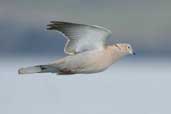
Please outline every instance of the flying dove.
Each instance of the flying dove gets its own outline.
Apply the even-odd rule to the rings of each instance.
[[[89,25],[81,24],[66,22],[55,21],[51,21],[49,25],[46,26],[48,26],[47,30],[55,30],[62,34],[67,40],[64,48],[64,52],[68,55],[51,63],[44,65],[38,65],[19,69],[18,72],[20,74],[44,73],[56,73],[59,75],[83,74],[87,74],[101,72],[105,70],[118,60],[126,55],[131,54],[135,54],[130,44],[123,43],[110,45],[107,45],[106,41],[109,36],[111,36],[111,31],[105,28],[99,26],[93,25]]]

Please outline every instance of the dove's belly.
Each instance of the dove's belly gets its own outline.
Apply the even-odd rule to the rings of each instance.
[[[85,56],[86,57],[82,57],[82,64],[80,64],[80,68],[77,68],[76,71],[78,73],[93,73],[100,72],[106,69],[112,64],[109,60],[110,59],[106,58],[106,55],[102,53],[100,54],[99,52],[98,54],[94,55],[96,54],[93,54],[87,57]]]
[[[90,51],[86,52],[71,56],[68,56],[60,60],[60,63],[58,60],[56,64],[59,70],[60,69],[64,69],[73,73],[93,73],[100,72],[106,69],[111,65],[112,65],[112,64],[114,60],[111,55],[112,54],[108,53],[104,50],[92,50],[94,51]]]

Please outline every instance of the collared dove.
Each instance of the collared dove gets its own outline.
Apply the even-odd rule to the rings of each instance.
[[[38,65],[19,69],[18,72],[20,74],[44,73],[56,73],[59,75],[84,74],[87,74],[100,72],[103,71],[108,68],[114,63],[122,57],[129,54],[134,54],[133,50],[130,44],[119,44],[107,45],[106,43],[106,39],[111,35],[111,31],[105,28],[99,26],[93,25],[87,25],[74,23],[57,21],[51,21],[47,29],[50,30],[56,30],[64,36],[67,40],[66,44],[65,45],[64,52],[68,55],[64,57],[53,62],[49,64],[43,65]]]

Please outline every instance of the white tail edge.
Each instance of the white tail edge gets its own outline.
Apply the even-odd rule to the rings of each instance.
[[[27,74],[38,73],[42,72],[42,70],[40,66],[33,66],[31,67],[21,68],[18,70],[18,74]]]

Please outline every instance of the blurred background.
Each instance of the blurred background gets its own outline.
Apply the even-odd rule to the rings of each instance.
[[[170,90],[171,86],[171,55],[171,1],[169,0],[47,0],[0,0],[0,64],[0,113],[5,114],[24,114],[45,114],[49,113],[72,114],[105,114],[103,113],[112,114],[170,114],[171,98],[170,99],[171,94]],[[17,73],[18,68],[38,64],[45,64],[63,56],[64,56],[63,50],[65,39],[59,34],[53,31],[46,31],[46,25],[53,20],[64,21],[96,25],[100,25],[109,29],[114,33],[112,38],[114,43],[130,43],[137,54],[136,56],[129,56],[120,61],[104,72],[90,75],[79,75],[59,77],[54,74],[38,74],[23,76],[19,76]]]
[[[114,42],[119,42],[128,43],[132,44],[136,51],[140,54],[157,54],[158,56],[169,55],[171,52],[171,22],[170,24],[171,16],[171,1],[167,0],[48,0],[50,1],[42,0],[0,0],[0,32],[1,36],[0,47],[0,54],[18,55],[27,54],[38,54],[42,53],[47,54],[52,53],[60,54],[63,50],[64,40],[61,35],[50,31],[46,31],[46,25],[52,20],[57,20],[73,22],[88,24],[98,25],[103,26],[109,29],[113,32],[113,38]]]

